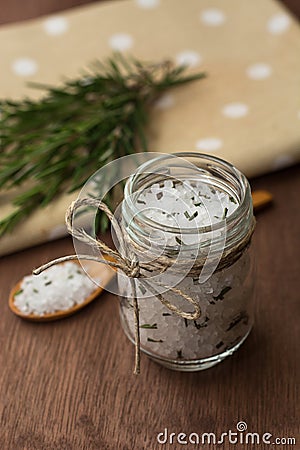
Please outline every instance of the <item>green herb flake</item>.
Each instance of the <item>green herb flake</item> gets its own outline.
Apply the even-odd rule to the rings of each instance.
[[[74,277],[74,275],[70,275],[69,274],[68,279],[73,279]]]
[[[244,311],[243,311],[237,315],[232,321],[228,327],[226,331],[229,331],[237,325],[242,321],[243,321],[243,323],[247,325],[248,323],[249,318],[248,314]]]
[[[237,204],[237,202],[233,196],[229,196],[229,199],[232,203]]]
[[[189,221],[190,221],[194,219],[198,216],[198,211],[195,211],[191,217],[190,215]]]
[[[199,324],[196,320],[192,321],[194,322],[194,325],[196,329],[198,329],[202,328],[201,324]]]
[[[210,200],[211,200],[211,197],[209,195],[203,194],[202,195],[199,191],[199,195],[204,198]]]
[[[23,289],[19,289],[14,295],[15,296],[20,295],[23,291]]]
[[[175,238],[176,242],[180,245],[183,245],[183,243],[179,237],[177,236],[175,236]]]
[[[230,286],[225,286],[217,296],[213,296],[213,298],[216,300],[222,300],[224,299],[224,295],[232,289],[232,287]]]
[[[224,212],[222,218],[222,220],[225,220],[227,216],[228,212],[228,208],[225,207]]]
[[[140,326],[140,328],[149,329],[157,329],[157,325],[155,322],[154,324],[150,325],[152,324],[144,324]]]
[[[33,291],[35,293],[39,293],[38,289],[34,288]]]
[[[158,340],[153,339],[148,337],[147,340],[148,342],[159,343],[163,343],[164,341],[160,339]]]
[[[177,359],[182,359],[183,358],[182,351],[183,350],[177,350]]]
[[[45,284],[45,286],[51,285],[52,283],[52,281],[47,281]]]

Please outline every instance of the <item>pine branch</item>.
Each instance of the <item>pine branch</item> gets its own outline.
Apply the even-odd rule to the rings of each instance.
[[[16,196],[13,202],[14,212],[0,221],[0,237],[10,231],[37,208],[46,206],[62,192],[72,192],[80,188],[96,169],[100,168],[115,158],[132,153],[138,149],[147,151],[147,141],[144,130],[148,119],[148,107],[167,89],[203,78],[206,74],[184,75],[185,67],[174,67],[169,61],[158,64],[143,64],[133,59],[127,59],[118,53],[104,63],[96,62],[88,73],[80,79],[68,81],[61,87],[54,87],[34,83],[33,87],[44,90],[46,94],[41,100],[35,101],[28,99],[17,101],[6,100],[0,101],[0,108],[2,116],[0,134],[1,145],[0,160],[0,189],[8,189],[18,186],[24,187],[23,193]],[[29,180],[31,187],[25,187]]]

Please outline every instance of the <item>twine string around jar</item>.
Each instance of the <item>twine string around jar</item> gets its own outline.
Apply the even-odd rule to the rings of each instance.
[[[140,374],[140,337],[139,314],[139,308],[136,289],[136,279],[138,279],[164,306],[184,319],[195,320],[201,316],[201,310],[197,301],[177,288],[160,283],[156,281],[151,283],[145,280],[146,276],[142,274],[140,269],[145,267],[139,263],[136,255],[126,240],[122,228],[106,204],[101,201],[91,198],[79,199],[72,203],[67,210],[65,218],[66,225],[69,232],[73,237],[97,249],[103,254],[110,258],[106,259],[97,256],[85,255],[70,255],[53,260],[41,266],[33,271],[36,276],[53,265],[75,259],[82,260],[91,260],[106,264],[114,268],[119,269],[129,278],[132,290],[134,317],[135,341],[135,361],[134,374]],[[115,250],[106,245],[103,241],[90,235],[83,229],[77,229],[72,225],[76,210],[83,206],[88,206],[97,208],[104,212],[110,221],[119,242],[120,250]],[[194,312],[190,313],[184,311],[169,301],[160,293],[154,287],[155,284],[181,297],[188,302],[194,307]],[[158,270],[162,265],[164,271],[166,267],[166,262],[170,265],[170,260],[166,261],[164,257],[153,266]]]

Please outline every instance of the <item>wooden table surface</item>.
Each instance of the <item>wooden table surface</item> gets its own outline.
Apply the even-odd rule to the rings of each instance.
[[[46,260],[73,252],[71,239],[64,239],[28,250],[0,259],[0,293],[1,297],[0,346],[0,450],[153,450],[161,448],[182,448],[180,444],[165,446],[157,444],[157,434],[167,428],[169,433],[214,432],[218,435],[230,429],[235,432],[237,421],[246,421],[250,432],[270,433],[275,437],[295,437],[298,441],[297,446],[279,445],[274,448],[300,448],[299,425],[299,377],[300,373],[299,348],[300,269],[299,260],[300,239],[299,234],[300,209],[299,205],[300,166],[252,180],[252,187],[271,190],[275,198],[275,205],[259,215],[253,246],[257,261],[257,273],[256,324],[248,340],[234,356],[212,369],[196,373],[181,373],[169,371],[142,356],[142,372],[139,377],[133,376],[133,348],[124,335],[119,325],[117,300],[113,295],[105,294],[79,314],[58,322],[46,324],[34,324],[20,320],[8,310],[7,300],[10,289],[21,277]],[[1,12],[1,22],[21,19],[84,2],[73,0],[27,0],[21,3],[14,0],[7,2]],[[258,449],[271,448],[267,445],[227,445],[215,448]],[[300,14],[298,1],[286,0],[290,7]]]

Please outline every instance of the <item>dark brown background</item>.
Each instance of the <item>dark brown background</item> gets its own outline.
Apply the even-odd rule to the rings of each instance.
[[[29,19],[45,14],[50,14],[65,9],[90,3],[94,3],[98,0],[0,0],[0,23],[5,23]],[[299,17],[300,15],[300,4],[299,0],[281,0],[285,5]]]
[[[8,309],[7,300],[10,289],[20,278],[45,261],[72,252],[71,239],[65,239],[0,259],[0,291],[1,297],[0,344],[0,450],[132,450],[166,448],[183,448],[178,445],[162,447],[156,443],[156,435],[166,427],[171,432],[212,432],[221,433],[234,428],[238,420],[247,421],[249,431],[262,433],[269,432],[275,437],[297,437],[297,447],[279,446],[275,448],[300,448],[299,431],[299,323],[300,277],[299,254],[300,245],[299,230],[300,209],[299,204],[300,170],[300,166],[252,180],[252,187],[268,189],[274,194],[275,205],[260,214],[253,244],[258,266],[257,280],[256,323],[253,332],[238,353],[215,368],[203,372],[187,374],[168,371],[142,356],[142,374],[138,377],[132,376],[133,348],[121,331],[118,317],[117,300],[111,295],[105,294],[79,314],[59,322],[47,324],[31,324],[18,319]],[[89,2],[81,0],[2,0],[0,7],[1,23],[15,21]],[[291,9],[300,17],[300,1],[286,0]],[[244,446],[240,444],[221,448],[251,449],[265,446]]]

